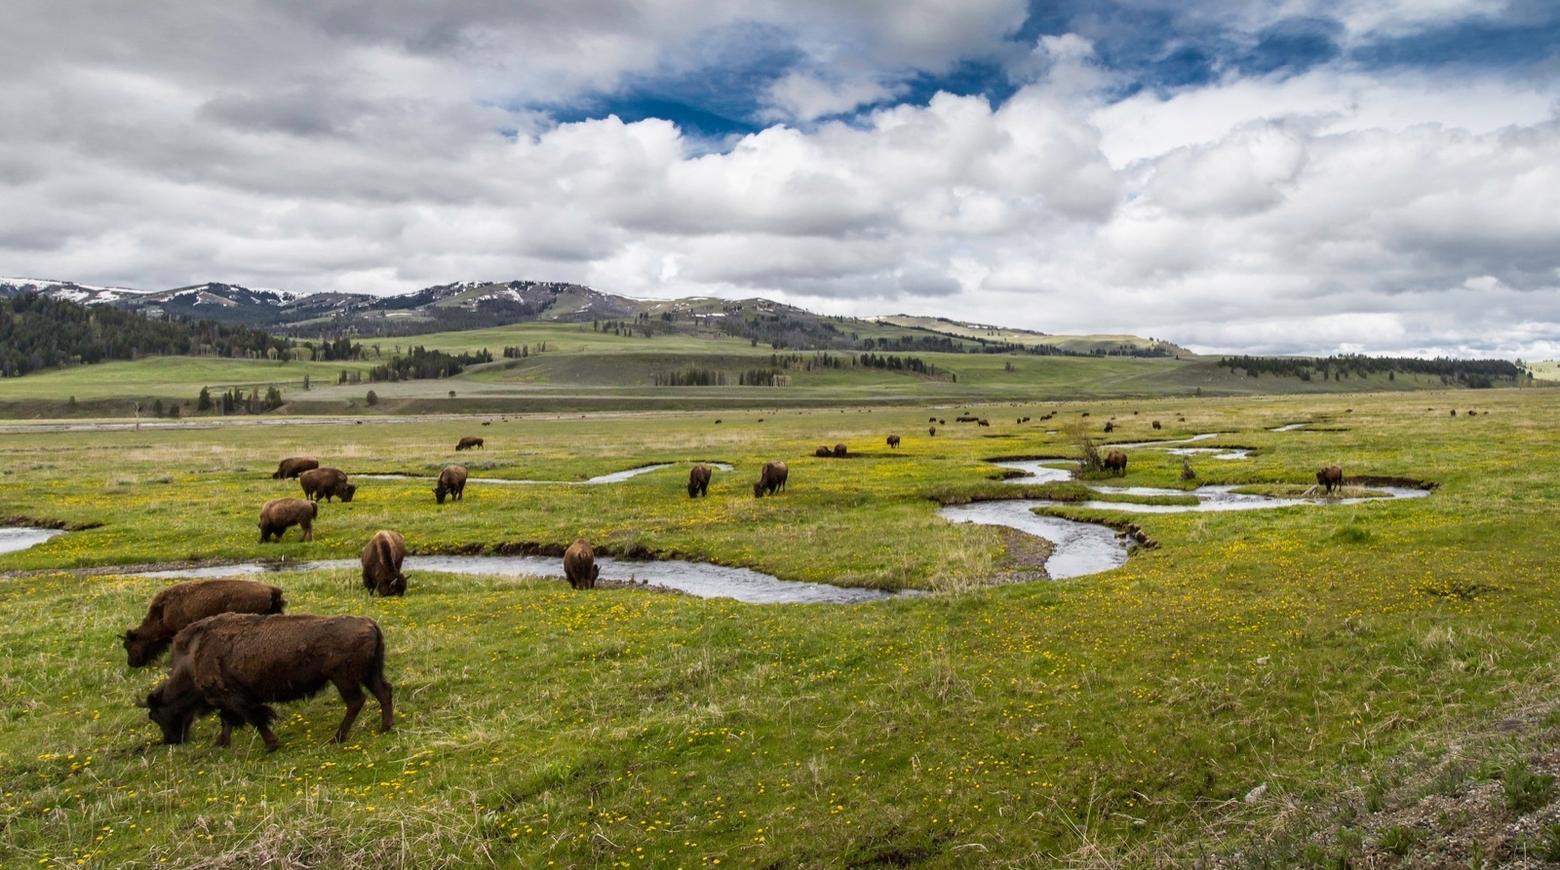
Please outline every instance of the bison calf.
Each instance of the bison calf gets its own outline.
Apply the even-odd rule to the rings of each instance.
[[[712,469],[708,466],[701,463],[693,466],[690,470],[687,490],[690,498],[706,496],[712,475]]]
[[[339,499],[344,502],[352,502],[357,486],[348,482],[348,475],[336,468],[324,467],[310,470],[299,475],[299,482],[305,497],[313,501]]]
[[[319,460],[311,458],[294,457],[281,460],[276,471],[272,474],[272,479],[289,479],[298,477],[301,473],[319,467]]]
[[[351,616],[226,614],[207,617],[183,629],[174,640],[170,675],[144,699],[149,718],[160,727],[165,743],[178,744],[188,740],[195,717],[216,710],[223,723],[215,745],[228,746],[234,725],[253,724],[270,751],[280,744],[269,725],[275,713],[266,704],[308,698],[329,683],[335,685],[348,709],[333,739],[344,743],[365,700],[362,690],[366,686],[375,696],[381,709],[381,731],[393,728],[392,691],[383,674],[384,640],[378,625],[372,619]]]
[[[267,543],[273,536],[279,543],[286,530],[295,524],[301,527],[303,541],[313,541],[312,522],[317,516],[317,503],[302,499],[290,498],[268,500],[264,505],[259,519],[260,543]]]
[[[365,588],[382,597],[405,595],[407,582],[401,568],[407,551],[403,535],[393,531],[379,530],[370,540],[361,552],[362,582]]]
[[[151,662],[167,648],[181,629],[203,618],[221,613],[249,613],[260,614],[281,613],[285,606],[282,590],[277,587],[248,580],[230,579],[212,579],[182,582],[161,590],[154,596],[140,625],[130,629],[122,636],[130,667],[141,667]]]
[[[449,465],[442,470],[433,491],[436,497],[436,503],[442,505],[446,497],[450,497],[455,501],[463,500],[463,491],[468,477],[468,473],[465,467],[457,465]]]
[[[599,574],[599,567],[595,563],[593,549],[585,539],[580,538],[567,548],[563,558],[565,576],[572,588],[579,589],[593,589]]]

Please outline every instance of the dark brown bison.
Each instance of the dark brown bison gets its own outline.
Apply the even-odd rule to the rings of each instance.
[[[361,552],[363,586],[373,593],[383,597],[405,595],[407,581],[401,569],[406,553],[406,545],[402,535],[394,531],[380,530],[370,539]]]
[[[901,440],[900,436],[896,434],[888,435],[885,441],[890,448],[896,449],[900,446]]]
[[[938,425],[942,425],[945,426],[946,424],[946,420],[944,419],[939,419],[937,422]]]
[[[1127,456],[1123,451],[1117,450],[1110,450],[1102,462],[1103,468],[1117,475],[1123,475],[1127,466],[1128,460]]]
[[[990,427],[989,420],[985,419],[978,419],[977,422],[977,426],[982,427]]]
[[[306,471],[299,476],[299,482],[305,497],[313,501],[339,499],[344,502],[352,502],[357,486],[348,482],[348,475],[336,468],[323,467]]]
[[[826,445],[820,445],[815,450],[814,457],[823,458],[827,458],[832,457],[833,453],[831,449]]]
[[[442,470],[433,491],[435,495],[437,504],[443,504],[447,496],[456,501],[463,500],[463,490],[467,481],[468,473],[465,467],[457,465],[449,465]]]
[[[1103,432],[1109,433],[1113,432],[1115,428],[1113,422],[1107,421],[1103,428]]]
[[[937,422],[937,419],[934,415],[933,417],[929,417],[928,422],[929,423],[933,423]]]
[[[565,576],[571,586],[576,589],[592,589],[599,576],[599,567],[595,563],[593,548],[581,537],[568,547],[563,558]]]
[[[767,494],[772,495],[785,489],[788,475],[788,466],[783,462],[766,462],[762,469],[760,478],[754,485],[754,494],[756,498]]]
[[[1457,416],[1457,412],[1454,408],[1450,410],[1450,415],[1451,417],[1455,417]]]
[[[142,667],[158,657],[184,627],[208,616],[228,612],[262,614],[281,613],[285,606],[282,590],[277,587],[248,580],[232,579],[211,579],[182,582],[161,590],[154,596],[140,625],[127,631],[122,637],[130,667]]]
[[[285,479],[296,478],[303,472],[320,467],[318,459],[299,457],[282,459],[272,477],[274,479]]]
[[[302,541],[312,541],[312,522],[317,516],[317,503],[302,499],[292,498],[282,498],[267,501],[263,506],[259,521],[260,543],[267,543],[272,536],[280,543],[283,533],[290,527],[297,524],[302,529]]]
[[[1319,470],[1316,474],[1317,485],[1323,487],[1325,494],[1330,494],[1343,485],[1343,473],[1340,467],[1336,465],[1330,465]]]
[[[329,683],[335,685],[348,709],[333,739],[343,743],[364,703],[363,687],[374,693],[381,709],[381,731],[393,728],[392,691],[383,674],[384,640],[378,625],[369,618],[349,616],[227,614],[207,617],[183,629],[174,640],[170,676],[150,692],[144,702],[149,718],[160,727],[165,743],[178,744],[188,740],[195,717],[216,710],[223,724],[214,745],[228,746],[233,727],[249,723],[258,730],[269,751],[280,745],[269,725],[274,715],[267,703],[290,701],[314,695]]]
[[[1162,427],[1161,422],[1157,420],[1153,420],[1151,425],[1154,430],[1160,430]]]
[[[690,470],[687,490],[690,498],[706,496],[712,475],[712,468],[702,463],[693,466]]]
[[[483,448],[484,444],[484,439],[480,437],[468,436],[459,439],[455,449],[461,451],[476,448]]]
[[[842,443],[837,443],[833,448],[832,454],[834,458],[845,458],[847,455],[847,447]]]
[[[955,418],[956,422],[977,422],[979,418],[972,415],[960,415]]]
[[[929,426],[928,429],[928,433],[930,437],[935,437],[937,430],[936,426]]]

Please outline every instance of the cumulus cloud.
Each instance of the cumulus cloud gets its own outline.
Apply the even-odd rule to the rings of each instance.
[[[1062,32],[1004,46],[1024,21],[1023,3],[995,0],[953,9],[939,2],[717,4],[709,0],[520,5],[505,2],[156,4],[127,15],[119,3],[21,1],[12,16],[0,113],[9,123],[0,145],[0,271],[157,288],[214,279],[302,290],[402,291],[464,278],[574,280],[633,295],[767,295],[839,314],[907,310],[1057,331],[1139,332],[1217,350],[1469,352],[1538,356],[1560,344],[1560,128],[1553,80],[1495,73],[1447,78],[1430,69],[1377,72],[1329,61],[1296,75],[1227,75],[1179,90],[1131,89],[1092,36]],[[712,145],[667,120],[603,117],[557,124],[551,108],[644,75],[700,68],[700,40],[755,38],[788,40],[792,65],[760,84],[767,124]],[[1341,23],[1340,42],[1503,11],[1449,0],[1438,5],[1287,6],[1238,23],[1254,43],[1278,21],[1325,13]],[[939,93],[906,103],[914,77],[946,72],[970,57],[989,59],[1014,78],[1000,98]]]

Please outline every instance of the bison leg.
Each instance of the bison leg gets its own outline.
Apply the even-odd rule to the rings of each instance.
[[[343,719],[334,737],[334,742],[341,743],[345,742],[355,720],[365,703],[365,697],[360,687],[355,684],[345,685],[338,683],[337,687],[347,708]]]
[[[393,712],[392,689],[381,673],[373,673],[365,680],[365,684],[374,694],[381,709],[381,732],[387,732],[393,729]]]
[[[302,541],[307,542],[312,542],[313,538],[312,529],[312,523],[306,522],[301,524],[302,533]]]
[[[215,739],[213,745],[219,747],[226,747],[230,746],[232,730],[235,726],[242,725],[245,721],[242,715],[224,710],[219,713],[222,725],[219,733]]]
[[[260,734],[268,751],[276,751],[281,744],[269,725],[274,714],[270,708],[264,705],[259,705],[243,711],[242,717],[255,727]]]

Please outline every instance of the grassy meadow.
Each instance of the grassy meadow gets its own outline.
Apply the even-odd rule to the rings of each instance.
[[[1041,380],[1027,400],[974,407],[936,397],[872,407],[498,415],[412,421],[371,417],[320,424],[61,433],[19,424],[0,439],[0,514],[78,528],[0,562],[0,824],[0,866],[837,866],[1244,865],[1395,861],[1412,831],[1371,821],[1415,785],[1411,772],[1460,753],[1470,732],[1495,733],[1474,760],[1423,789],[1449,791],[1528,769],[1521,731],[1494,728],[1560,686],[1560,548],[1553,522],[1560,499],[1560,391],[1544,389],[1037,401],[1051,389]],[[394,733],[377,734],[372,700],[346,746],[327,744],[343,709],[333,692],[279,707],[276,754],[246,728],[228,749],[211,748],[215,718],[200,720],[192,744],[167,748],[134,702],[161,678],[165,664],[131,671],[116,640],[166,582],[86,569],[188,560],[352,558],[375,528],[399,529],[415,554],[559,547],[584,534],[604,553],[684,558],[753,568],[785,578],[934,593],[861,605],[753,605],[621,587],[574,593],[563,582],[412,573],[405,599],[366,599],[352,570],[267,574],[286,590],[290,612],[369,614],[384,627],[398,719]],[[1114,416],[1113,442],[1224,432],[1201,445],[1254,448],[1248,460],[1191,459],[1202,484],[1307,485],[1318,466],[1436,484],[1428,498],[1231,513],[1135,515],[1057,508],[1067,517],[1138,522],[1161,544],[1112,571],[1066,581],[997,584],[1018,558],[996,529],[940,521],[937,505],[1004,494],[1066,492],[1070,483],[1021,488],[999,481],[991,457],[1075,455],[1071,426],[1098,430]],[[259,504],[299,488],[268,477],[279,457],[302,454],[349,471],[427,474],[459,461],[476,476],[560,481],[526,486],[469,484],[464,503],[435,506],[428,481],[363,480],[354,503],[322,505],[313,543],[258,544]],[[1181,457],[1135,448],[1123,484],[1178,487]],[[1192,370],[1173,360],[1093,360],[1127,382]],[[769,458],[791,464],[788,492],[756,501],[749,486]],[[706,500],[686,498],[686,462],[725,461]],[[614,485],[563,484],[654,462],[679,463]],[[977,378],[1001,378],[1003,359],[954,355]],[[473,391],[524,373],[510,368],[456,378]],[[813,447],[841,441],[851,459],[813,459]],[[952,422],[966,407],[992,420],[990,429]],[[1507,849],[1540,849],[1539,832],[1508,837]],[[455,454],[460,435],[484,436],[485,450]],[[823,384],[847,400],[881,388]],[[1035,373],[1069,359],[1016,358]]]

